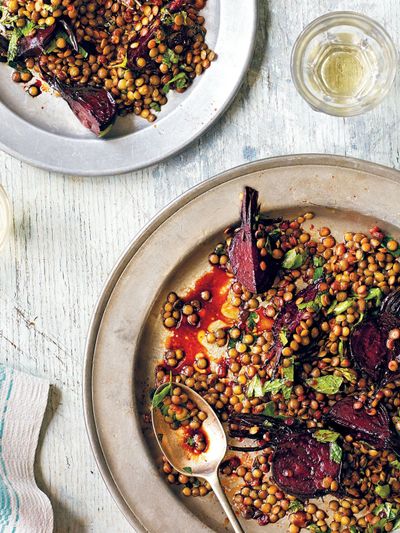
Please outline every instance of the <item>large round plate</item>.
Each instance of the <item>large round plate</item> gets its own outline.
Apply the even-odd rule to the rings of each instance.
[[[256,0],[209,0],[204,12],[207,28],[207,42],[218,55],[218,60],[182,95],[172,94],[157,121],[151,124],[140,118],[133,116],[118,119],[108,139],[97,139],[81,125],[61,98],[55,98],[49,94],[42,94],[39,98],[33,99],[11,81],[11,70],[0,63],[0,148],[14,156],[32,165],[59,172],[87,176],[110,175],[136,170],[158,162],[181,150],[199,136],[223,113],[234,97],[248,68],[254,45],[257,17]]]
[[[212,244],[219,241],[223,229],[238,219],[240,193],[244,185],[249,185],[259,190],[264,211],[273,215],[305,212],[311,210],[317,213],[318,226],[327,225],[340,237],[347,230],[367,230],[376,223],[395,236],[399,236],[400,173],[371,163],[331,156],[309,155],[268,159],[234,169],[203,183],[185,194],[162,211],[135,239],[122,256],[105,285],[91,324],[87,345],[84,384],[85,416],[90,439],[100,470],[111,493],[130,523],[140,531],[172,533],[176,531],[227,531],[224,516],[213,497],[180,499],[171,489],[160,474],[152,434],[142,429],[143,415],[148,407],[148,390],[154,376],[154,364],[162,352],[163,330],[158,312],[168,290],[183,290],[202,271],[207,268],[207,256]],[[261,531],[255,523],[246,522],[246,532]]]

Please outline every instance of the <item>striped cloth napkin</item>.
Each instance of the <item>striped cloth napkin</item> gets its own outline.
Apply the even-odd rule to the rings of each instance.
[[[53,529],[53,513],[49,498],[37,487],[34,477],[34,461],[40,429],[47,402],[49,384],[44,380],[19,372],[0,364],[0,533],[50,533]]]

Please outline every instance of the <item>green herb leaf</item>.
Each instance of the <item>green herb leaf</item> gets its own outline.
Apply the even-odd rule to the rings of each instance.
[[[336,368],[336,371],[341,373],[344,378],[351,383],[354,384],[357,382],[357,376],[354,370],[352,370],[348,368],[342,368],[338,367],[340,368]]]
[[[237,340],[230,338],[228,343],[228,347],[229,349],[234,348],[235,348]]]
[[[354,325],[353,327],[354,327],[359,324],[361,323],[365,316],[365,314],[361,312],[358,320]]]
[[[394,251],[390,251],[387,249],[389,254],[390,253],[392,256],[396,257],[400,257],[400,246]],[[385,236],[382,242],[383,245],[387,248],[387,243],[392,240],[397,240],[389,236]]]
[[[283,346],[286,346],[288,343],[289,342],[287,337],[286,330],[283,328],[279,333],[279,337],[280,341]]]
[[[297,500],[292,500],[288,508],[288,510],[290,513],[294,513],[298,511],[300,511],[304,509],[304,507],[303,503]]]
[[[397,458],[396,460],[390,462],[390,466],[391,466],[396,469],[400,470],[400,462]]]
[[[282,267],[289,270],[296,269],[300,267],[304,264],[307,256],[306,252],[299,252],[294,248],[290,250],[285,254],[282,264]]]
[[[187,473],[192,474],[192,468],[190,467],[184,467],[181,469]]]
[[[173,64],[177,64],[179,62],[180,56],[173,51],[172,49],[168,48],[164,54],[163,53],[162,63],[166,64],[169,68],[171,68]]]
[[[15,28],[12,33],[9,42],[7,56],[7,61],[10,62],[14,60],[16,58],[18,50],[18,42],[20,38],[23,34],[20,28]]]
[[[187,86],[188,84],[188,78],[186,74],[187,73],[181,72],[175,76],[168,82],[163,86],[162,91],[165,95],[166,94],[170,91],[170,88],[171,84],[175,83],[176,87],[176,88],[181,89]]]
[[[274,395],[278,393],[282,388],[285,384],[285,380],[283,379],[276,379],[274,380],[265,382],[263,388],[263,394],[265,394],[269,392]]]
[[[170,25],[174,24],[174,17],[166,7],[162,7],[160,11],[161,17],[161,21],[163,24]]]
[[[188,445],[193,447],[195,443],[194,438],[190,436],[186,439],[188,440],[186,441]]]
[[[314,256],[313,259],[313,265],[316,267],[322,267],[325,263],[326,262],[324,258],[319,256]]]
[[[161,105],[157,102],[153,101],[150,105],[150,108],[156,111],[157,112],[161,111]]]
[[[332,442],[330,446],[330,459],[337,463],[340,463],[342,459],[342,449],[337,442]]]
[[[276,414],[275,409],[275,403],[272,401],[266,403],[264,409],[262,413],[265,416],[282,420],[283,420],[288,417],[286,417],[283,415]]]
[[[252,379],[248,385],[247,387],[246,396],[249,398],[254,398],[252,397],[258,398],[263,396],[263,389],[260,378],[258,374],[256,374]]]
[[[283,385],[282,386],[281,391],[285,400],[287,401],[290,399],[293,387],[292,386],[288,386],[285,384]]]
[[[256,327],[257,321],[258,323],[259,318],[258,314],[255,312],[251,312],[247,320],[247,325],[250,330],[252,330]]]
[[[307,384],[319,392],[330,395],[331,394],[336,394],[339,390],[343,382],[343,378],[338,376],[330,375],[326,375],[316,378],[311,378],[306,381]]]
[[[335,442],[340,436],[340,434],[336,432],[329,430],[317,430],[313,435],[313,436],[317,441],[322,442]]]
[[[152,401],[152,405],[154,408],[158,408],[166,397],[171,394],[172,388],[172,373],[170,373],[170,380],[168,384],[163,387],[160,391],[153,396]]]
[[[287,367],[282,367],[282,372],[283,376],[286,380],[293,381],[294,379],[294,357],[292,357],[288,360],[290,360],[290,365]]]
[[[313,280],[315,281],[323,277],[324,273],[324,271],[323,267],[317,267],[314,272],[313,276]]]
[[[340,338],[338,345],[338,351],[341,356],[344,354],[344,341],[341,339]]]
[[[354,304],[354,298],[350,298],[336,305],[333,309],[333,311],[335,315],[339,315],[343,313]],[[328,312],[329,314],[329,309]]]
[[[379,287],[374,287],[369,290],[367,297],[366,296],[365,301],[376,300],[375,304],[378,308],[379,307],[381,303],[383,294]]]
[[[388,498],[391,492],[390,485],[386,484],[387,485],[377,485],[375,488],[375,493],[383,499]]]
[[[118,64],[113,64],[112,67],[115,68],[120,68],[125,69],[127,68],[127,64],[128,60],[127,54],[126,53],[122,61]]]

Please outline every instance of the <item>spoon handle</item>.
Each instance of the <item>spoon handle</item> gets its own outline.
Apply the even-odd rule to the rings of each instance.
[[[221,485],[217,472],[215,472],[206,478],[213,490],[215,495],[219,501],[227,516],[235,532],[236,533],[245,533],[241,526],[229,502]]]

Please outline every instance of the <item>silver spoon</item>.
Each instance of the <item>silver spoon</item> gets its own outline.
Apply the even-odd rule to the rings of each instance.
[[[169,462],[179,473],[202,478],[209,483],[226,514],[235,532],[240,533],[244,532],[222,488],[218,475],[218,468],[227,451],[227,442],[225,433],[219,419],[208,403],[198,394],[180,383],[175,385],[182,389],[192,401],[196,404],[199,409],[207,414],[207,419],[203,421],[202,428],[208,437],[208,445],[205,451],[198,455],[190,453],[183,447],[176,430],[172,429],[165,420],[159,408],[152,407],[151,413],[153,428],[161,450]],[[163,384],[156,390],[156,394],[170,384]]]

